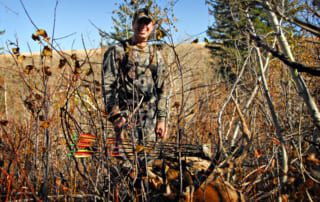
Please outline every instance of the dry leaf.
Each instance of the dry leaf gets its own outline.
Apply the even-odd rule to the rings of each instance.
[[[51,76],[52,74],[51,70],[50,72],[50,67],[49,66],[45,66],[44,68],[44,72],[47,76]]]
[[[76,70],[78,67],[80,69],[81,66],[79,61],[77,59],[75,62],[75,66]]]
[[[38,93],[35,94],[35,99],[37,100],[41,100],[42,98],[42,96]],[[38,117],[41,118],[42,117],[43,119],[43,116]]]
[[[42,52],[42,55],[45,56],[52,57],[52,49],[50,47],[46,46],[45,46]]]
[[[282,194],[281,196],[281,200],[284,202],[288,202],[289,200],[288,199],[288,195],[286,194]]]
[[[47,32],[43,29],[38,29],[35,34],[35,35],[40,36],[44,37],[42,38],[47,38],[48,36]]]
[[[100,92],[102,90],[98,87],[96,87],[95,90],[96,92]]]
[[[63,58],[59,60],[59,66],[57,67],[61,68],[65,66],[66,62],[67,62],[65,58]]]
[[[320,159],[317,158],[315,153],[312,153],[307,156],[307,160],[313,163],[318,165],[319,164],[320,166]]]
[[[260,158],[262,155],[262,153],[260,149],[255,149],[254,152],[254,154],[256,158]]]
[[[62,188],[64,192],[68,191],[70,189],[66,186],[62,185]]]
[[[175,103],[174,101],[173,107],[175,108],[179,108],[180,106],[180,104],[177,100]]]
[[[43,121],[43,122],[40,126],[45,129],[49,128],[50,124],[50,122],[48,121]]]
[[[27,56],[22,55],[18,55],[18,58],[17,59],[19,63],[23,63],[25,61],[26,57]]]
[[[20,54],[20,50],[19,47],[15,47],[17,48],[12,48],[12,50],[13,54],[18,55]]]
[[[309,189],[313,187],[315,183],[312,179],[308,178],[307,177],[305,184],[304,182],[304,187],[307,189]]]
[[[195,39],[190,43],[195,44],[199,42],[199,39],[197,38]]]
[[[30,74],[31,70],[35,69],[34,68],[34,66],[32,65],[27,65],[25,68],[24,72],[27,74]]]
[[[137,145],[136,148],[136,152],[138,152],[138,153],[144,150],[144,146],[142,145]]]
[[[275,159],[272,159],[270,167],[273,169],[274,168],[275,168],[276,163]]]
[[[40,37],[38,35],[34,34],[31,35],[33,36],[31,36],[34,41],[40,41]]]
[[[156,32],[156,39],[159,40],[166,36],[166,34],[164,30],[160,29],[159,28]]]
[[[61,179],[60,178],[56,178],[55,182],[57,186],[60,186],[61,184]]]
[[[77,60],[77,56],[74,52],[71,56],[72,61],[73,60]]]
[[[276,145],[280,145],[280,141],[278,139],[274,138],[272,138],[272,142]]]

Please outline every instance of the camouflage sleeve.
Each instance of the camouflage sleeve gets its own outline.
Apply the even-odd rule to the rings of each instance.
[[[157,76],[156,85],[158,97],[157,108],[157,120],[165,120],[167,116],[167,82],[166,77],[167,79],[167,73],[166,66],[164,62],[163,58],[160,52],[161,51],[156,51],[157,63],[158,66],[157,71]]]
[[[102,90],[104,102],[108,116],[108,119],[112,118],[111,117],[120,113],[119,104],[118,88],[119,88],[119,70],[116,58],[116,48],[117,47],[113,46],[108,49],[104,55],[102,67]]]

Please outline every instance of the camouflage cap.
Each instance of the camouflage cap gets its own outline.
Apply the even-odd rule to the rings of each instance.
[[[143,9],[138,9],[135,13],[133,18],[133,22],[134,21],[138,20],[136,21],[144,20],[149,21],[149,22],[153,20],[151,15],[150,14],[149,10],[146,8],[141,8]]]

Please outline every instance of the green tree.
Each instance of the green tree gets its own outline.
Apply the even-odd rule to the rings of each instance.
[[[241,17],[238,13],[233,13],[231,1],[215,0],[207,0],[206,2],[209,8],[209,13],[214,19],[213,24],[209,26],[207,33],[211,41],[209,45],[208,45],[211,49],[213,56],[218,59],[218,68],[217,70],[223,78],[231,81],[235,79],[234,71],[233,69],[237,59],[236,55],[242,42],[245,40],[244,36],[240,34],[240,27],[242,22]],[[234,18],[239,19],[235,22]]]
[[[241,64],[242,59],[247,55],[248,45],[248,36],[244,33],[247,29],[247,12],[250,15],[256,27],[258,33],[264,34],[270,31],[272,29],[264,22],[267,22],[267,14],[262,11],[262,6],[250,7],[248,6],[253,2],[249,0],[244,1],[226,0],[228,1],[220,0],[206,0],[209,9],[209,13],[214,19],[213,23],[209,27],[207,33],[211,42],[207,45],[212,51],[212,55],[219,60],[217,70],[223,78],[231,82],[235,80],[236,78],[235,72],[238,65]]]
[[[107,43],[107,44],[111,44],[117,41],[125,39],[131,37],[133,33],[131,28],[132,26],[132,19],[134,14],[137,9],[142,8],[148,8],[152,14],[156,24],[154,34],[152,38],[157,41],[161,40],[166,35],[167,31],[165,28],[171,22],[168,18],[168,13],[170,9],[166,8],[161,8],[156,0],[124,0],[120,3],[115,4],[119,7],[113,11],[113,18],[112,16],[113,26],[111,32],[106,32],[102,30],[99,30],[103,41]],[[173,7],[175,1],[168,0],[168,5]],[[169,16],[175,19],[173,13]]]

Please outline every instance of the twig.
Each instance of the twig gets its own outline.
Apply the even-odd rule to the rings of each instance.
[[[30,15],[29,14],[29,13],[26,8],[23,2],[23,0],[20,0],[20,2],[25,12],[25,13],[29,19],[30,21],[37,30],[39,29],[32,19]]]
[[[58,4],[58,0],[56,0],[56,2],[54,10],[54,16],[53,25],[52,34],[51,38],[52,36],[51,43],[52,44],[53,44],[54,38],[55,29],[56,19],[56,13]]]

